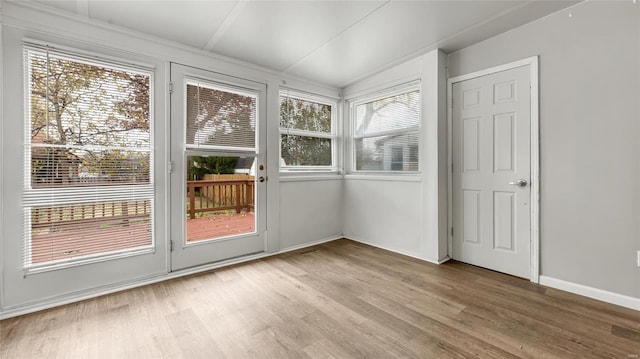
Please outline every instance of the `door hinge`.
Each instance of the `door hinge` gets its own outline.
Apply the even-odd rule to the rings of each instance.
[[[173,171],[173,162],[169,161],[168,164],[168,168],[167,166],[168,172],[169,173],[171,174]]]
[[[173,82],[169,82],[168,84],[169,94],[172,94],[173,92]]]
[[[454,234],[454,229],[455,228],[451,227],[451,234],[452,238]]]
[[[172,243],[174,243],[171,239],[169,242],[169,248],[170,252],[173,252],[174,244]]]
[[[451,109],[455,108],[454,107],[455,100],[453,97],[451,100]]]
[[[455,164],[451,163],[451,171],[453,174],[454,170],[454,165]]]

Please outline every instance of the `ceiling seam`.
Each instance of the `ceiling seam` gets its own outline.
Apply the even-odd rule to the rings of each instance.
[[[451,40],[484,25],[490,23],[503,16],[521,9],[533,3],[536,0],[528,0],[514,7],[501,11],[486,19],[480,21],[464,29],[460,30],[448,35],[443,38],[414,50],[394,61],[378,68],[339,84],[337,88],[345,88],[352,84],[376,74],[392,68],[412,59],[439,48],[441,44]]]
[[[387,0],[382,4],[340,32],[316,48],[301,57],[301,58],[285,68],[282,72],[287,73],[294,68],[318,51],[344,34],[380,10],[391,2],[391,0]]]
[[[242,11],[249,0],[239,0],[236,4],[213,35],[204,48],[207,51],[211,51],[216,45],[235,21]]]

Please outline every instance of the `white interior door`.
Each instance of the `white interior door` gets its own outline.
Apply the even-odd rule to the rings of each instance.
[[[265,103],[266,85],[176,64],[171,64],[171,161],[172,165],[171,182],[171,269],[176,270],[265,251],[266,205],[265,136],[266,108]]]
[[[452,149],[453,171],[452,206],[453,220],[453,259],[525,278],[530,278],[531,202],[530,178],[531,174],[531,82],[529,65],[454,83],[452,87]]]

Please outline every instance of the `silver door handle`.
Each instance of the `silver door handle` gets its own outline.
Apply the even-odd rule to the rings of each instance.
[[[525,187],[528,183],[529,182],[525,179],[520,179],[514,182],[509,182],[510,185],[513,185],[521,187]]]

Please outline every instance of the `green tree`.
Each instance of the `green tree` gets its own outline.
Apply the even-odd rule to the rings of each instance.
[[[235,157],[198,156],[188,156],[187,163],[188,172],[187,177],[190,180],[202,180],[206,174],[234,174],[238,159],[239,158]]]
[[[186,144],[192,144],[210,146],[255,147],[255,133],[257,101],[257,97],[206,87],[202,85],[194,85],[188,84],[186,90],[187,111],[186,118],[187,125]]]
[[[45,186],[52,184],[69,184],[79,179],[81,172],[110,181],[149,181],[149,153],[135,149],[148,147],[150,142],[149,119],[149,76],[77,61],[37,51],[31,49],[28,54],[30,81],[30,121],[32,152],[32,185]]]
[[[284,129],[298,130],[312,132],[331,133],[331,106],[294,98],[288,97],[281,100],[280,113],[280,127]],[[290,134],[281,134],[281,156],[287,165],[294,166],[330,166],[332,161],[331,139],[318,137],[311,135],[305,136]]]

